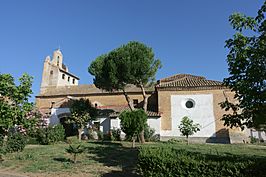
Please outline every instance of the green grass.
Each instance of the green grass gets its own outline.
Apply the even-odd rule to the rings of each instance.
[[[85,174],[89,174],[92,176],[99,176],[110,173],[134,176],[135,167],[137,155],[137,149],[130,149],[130,143],[124,143],[116,142],[112,143],[108,142],[82,142],[83,147],[85,148],[85,152],[78,155],[78,161],[76,164],[72,163],[72,156],[64,151],[69,145],[65,143],[52,145],[27,145],[23,152],[8,154],[3,158],[5,159],[0,165],[0,169],[5,169],[12,172],[15,169],[19,174],[20,172],[27,173],[42,173],[53,176],[57,174],[68,174],[80,176]]]
[[[138,150],[130,148],[132,143],[128,142],[104,142],[90,141],[88,142],[81,142],[85,149],[84,153],[78,155],[78,163],[72,163],[72,156],[64,151],[69,145],[65,143],[52,145],[27,145],[23,152],[14,153],[5,155],[4,160],[0,165],[0,169],[3,169],[7,171],[14,171],[18,173],[25,173],[34,176],[34,174],[44,174],[44,176],[54,176],[57,174],[64,174],[80,176],[132,176],[137,176],[136,172],[136,167]],[[195,152],[199,152],[207,154],[224,155],[240,155],[246,157],[257,157],[266,158],[266,146],[250,145],[232,145],[210,144],[192,144],[188,145],[180,143],[174,143],[172,144],[161,142],[155,143],[147,143],[142,146],[149,146],[154,147],[159,146],[163,147],[168,146],[179,149],[184,149]]]

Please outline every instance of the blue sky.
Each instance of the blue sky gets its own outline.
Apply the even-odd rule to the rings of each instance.
[[[0,73],[11,73],[16,79],[26,72],[34,77],[33,90],[33,96],[38,94],[41,81],[42,70],[44,59],[60,46],[64,56],[64,63],[68,66],[70,71],[80,77],[80,84],[89,84],[93,82],[93,78],[87,71],[90,62],[98,56],[132,40],[136,40],[144,43],[153,48],[157,59],[161,59],[163,66],[157,73],[157,79],[169,76],[178,73],[187,73],[204,76],[214,80],[221,80],[228,75],[226,60],[227,51],[224,47],[226,39],[230,38],[234,33],[228,22],[228,16],[234,12],[241,12],[254,17],[264,0],[261,0],[191,0],[88,0],[0,0]]]

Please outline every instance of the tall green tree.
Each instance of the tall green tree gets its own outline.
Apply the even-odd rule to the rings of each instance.
[[[14,78],[9,74],[0,74],[0,132],[3,134],[7,134],[7,133],[11,127],[12,128],[16,125],[18,125],[24,128],[30,128],[30,126],[34,126],[36,122],[33,118],[29,119],[28,120],[28,115],[30,111],[32,111],[33,107],[33,103],[30,103],[28,100],[33,91],[31,90],[32,82],[33,78],[27,74],[23,74],[21,78],[19,78],[19,85],[16,85],[15,82]]]
[[[264,3],[261,8],[260,8],[256,17],[249,17],[239,13],[235,13],[230,16],[229,20],[232,26],[236,31],[234,37],[226,41],[226,46],[229,50],[229,54],[227,56],[228,69],[229,73],[229,77],[224,79],[224,84],[236,93],[234,97],[238,102],[231,102],[227,100],[221,104],[221,107],[228,111],[232,111],[222,117],[225,122],[225,125],[233,127],[234,126],[244,128],[245,126],[266,129],[266,23],[265,19],[266,5],[266,0]]]
[[[129,106],[131,110],[134,110],[133,102],[127,94],[126,90],[126,86],[129,84],[137,85],[136,86],[141,88],[143,95],[144,103],[143,108],[146,112],[147,108],[147,98],[144,87],[149,83],[155,81],[155,75],[157,71],[161,66],[160,60],[154,58],[154,54],[152,48],[148,47],[144,44],[136,41],[133,41],[116,49],[115,49],[108,53],[100,56],[95,59],[91,64],[88,69],[89,73],[96,77],[94,79],[94,84],[99,88],[109,91],[122,90],[125,96]]]
[[[68,123],[72,123],[76,125],[78,130],[78,138],[80,142],[81,140],[81,134],[89,120],[93,120],[96,118],[97,114],[97,109],[92,106],[91,102],[87,99],[84,99],[82,98],[78,100],[73,100],[73,101],[70,108],[71,113],[71,117],[67,120]]]
[[[134,106],[133,101],[128,94],[126,90],[126,86],[130,84],[134,85],[140,88],[142,92],[143,98],[143,108],[146,113],[147,110],[148,98],[145,91],[145,86],[151,83],[155,80],[155,75],[158,69],[161,68],[161,63],[159,59],[155,59],[153,50],[149,47],[142,43],[134,41],[132,41],[106,54],[100,56],[95,59],[91,64],[88,69],[89,73],[95,76],[94,83],[97,87],[111,92],[117,90],[122,90],[129,107],[132,111],[135,110]],[[141,142],[145,142],[143,132],[142,130]]]

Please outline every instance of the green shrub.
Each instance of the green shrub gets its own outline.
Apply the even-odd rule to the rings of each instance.
[[[34,145],[39,144],[38,139],[36,138],[28,137],[27,140],[27,144],[29,144]]]
[[[11,152],[9,153],[21,151],[25,148],[27,140],[25,135],[22,134],[18,132],[14,132],[16,133],[12,133],[8,134],[8,137],[6,143],[6,148],[5,146],[6,152]]]
[[[0,134],[0,147],[2,147],[4,143],[4,136]]]
[[[97,132],[98,140],[103,140],[104,139],[104,135],[102,131],[98,130]]]
[[[113,133],[105,133],[107,134],[103,134],[103,140],[110,141],[114,141],[115,140],[112,134]]]
[[[259,138],[254,137],[250,137],[250,143],[255,144],[260,142]]]
[[[57,125],[53,127],[50,126],[46,128],[44,128],[38,129],[37,134],[37,140],[40,144],[45,145],[53,144],[60,141],[63,141],[65,137],[65,131],[62,125]]]
[[[154,140],[155,134],[155,129],[154,129],[147,125],[147,126],[144,127],[144,136],[145,140],[149,142],[150,141],[154,141],[155,139]]]
[[[172,144],[177,143],[181,143],[185,141],[185,140],[174,138],[172,138],[170,139],[166,142]]]
[[[112,140],[111,138],[111,140],[117,141],[121,141],[121,129],[111,129]]]
[[[265,170],[262,164],[265,164],[266,160],[264,159],[257,159],[251,158],[249,159],[237,156],[229,155],[211,155],[198,153],[194,152],[190,152],[186,150],[174,149],[173,146],[165,147],[141,147],[138,157],[138,169],[140,174],[145,177],[161,177],[165,176],[169,177],[182,176],[191,176],[195,177],[200,176],[215,176],[219,177],[228,176],[262,176],[265,174]]]
[[[5,154],[4,140],[4,136],[2,135],[0,135],[0,163],[2,159],[2,155]]]
[[[53,132],[51,136],[52,139],[56,141],[54,142],[63,141],[64,141],[65,137],[65,130],[63,126],[63,125],[60,124],[53,127]]]

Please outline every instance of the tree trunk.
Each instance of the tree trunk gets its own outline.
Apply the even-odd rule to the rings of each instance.
[[[128,105],[131,111],[135,110],[133,102],[134,101],[130,98],[125,90],[126,89],[123,89],[123,93],[128,103]],[[142,94],[144,93],[143,97],[144,99],[144,104],[145,106],[144,111],[147,112],[147,97],[143,86],[141,87],[143,91],[142,90]],[[140,140],[142,144],[145,143],[144,132],[144,130],[142,130],[140,134]]]
[[[143,109],[147,114],[147,110],[148,98],[145,91],[144,87],[141,83],[140,86],[142,92],[143,98]],[[143,129],[140,134],[140,140],[143,145],[145,142],[144,131]]]
[[[187,144],[188,146],[189,142],[188,136],[186,136],[187,140]]]
[[[135,148],[135,139],[136,139],[134,135],[132,138],[132,148]]]
[[[74,154],[74,163],[78,162],[77,161],[77,157],[76,159],[77,154]]]
[[[125,97],[129,107],[131,111],[135,110],[133,102],[129,96],[128,96],[127,92],[123,89],[123,93]]]
[[[83,127],[81,128],[79,128],[78,131],[78,140],[81,141],[81,135]]]
[[[147,112],[148,98],[145,91],[144,87],[141,83],[140,86],[142,92],[143,100],[143,109],[146,113]]]
[[[143,129],[140,133],[140,140],[141,144],[144,144],[145,142],[144,131]]]

